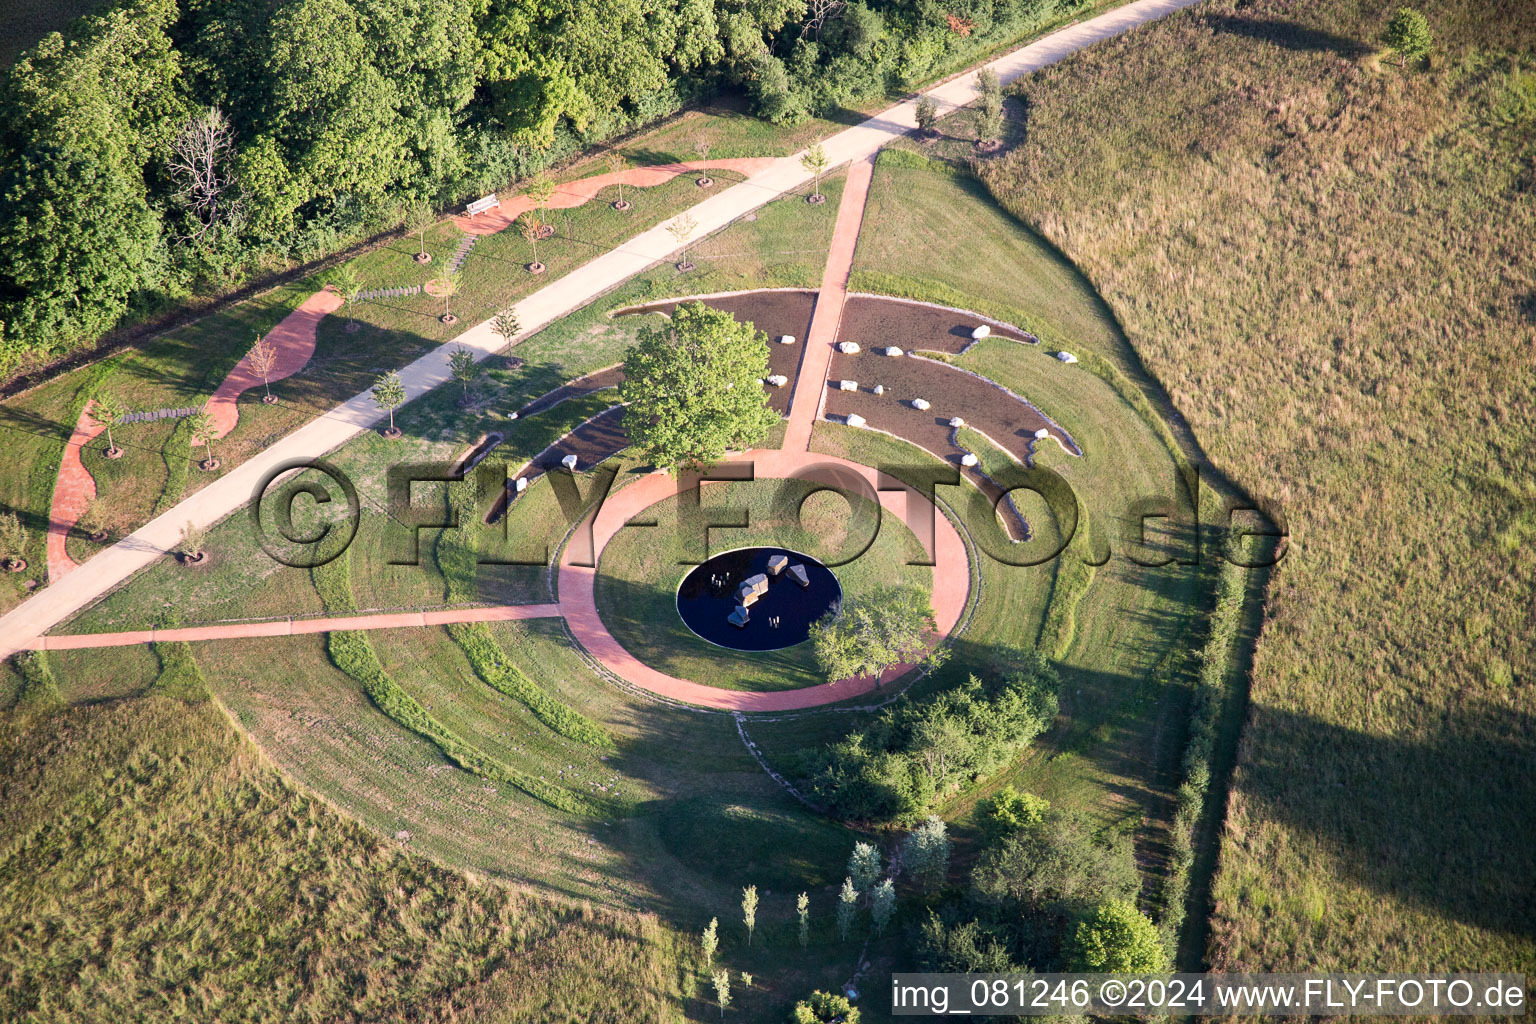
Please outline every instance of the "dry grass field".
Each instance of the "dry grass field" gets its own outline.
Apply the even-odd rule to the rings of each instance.
[[[1525,832],[1536,802],[1536,648],[1531,644],[1536,523],[1536,133],[1536,8],[1524,2],[1425,3],[1437,47],[1425,66],[1403,67],[1376,54],[1376,40],[1395,3],[1256,0],[1203,4],[1029,78],[1015,91],[1025,110],[1024,140],[980,171],[998,198],[1084,269],[1219,468],[1284,509],[1293,540],[1272,586],[1251,676],[1251,705],[1221,844],[1207,954],[1214,968],[1536,968],[1536,851]]]

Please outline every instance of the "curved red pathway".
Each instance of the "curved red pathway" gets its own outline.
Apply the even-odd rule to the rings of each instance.
[[[663,470],[640,478],[612,495],[594,511],[562,553],[559,575],[560,609],[573,636],[606,669],[635,686],[664,697],[690,704],[732,711],[755,712],[797,710],[838,702],[876,690],[877,680],[862,678],[775,692],[756,692],[727,690],[674,677],[642,663],[618,642],[603,623],[595,602],[595,567],[578,562],[596,563],[606,545],[625,524],[651,506],[678,493],[679,480]],[[808,478],[818,468],[854,474],[877,492],[884,512],[898,514],[924,545],[933,562],[932,604],[939,637],[948,636],[959,622],[968,599],[971,580],[966,546],[950,521],[921,494],[868,467],[830,455],[790,450],[753,450],[732,461],[752,463],[755,479]],[[890,681],[907,671],[908,666],[897,666],[882,676],[880,682]],[[581,535],[590,525],[591,545],[582,542]]]
[[[67,553],[67,537],[96,495],[95,480],[81,461],[81,453],[86,445],[105,430],[105,424],[97,422],[90,413],[95,400],[88,400],[66,445],[62,455],[51,503],[46,547],[47,577],[51,583],[79,566]]]
[[[627,186],[646,188],[665,183],[680,174],[705,170],[727,170],[749,177],[775,163],[777,158],[765,157],[691,161],[635,167],[618,173],[611,172],[586,177],[558,185],[547,207],[555,209],[568,209],[583,205],[597,196],[603,189],[621,183]],[[458,215],[451,218],[456,227],[468,234],[482,235],[494,234],[511,226],[519,216],[536,206],[527,195],[519,195],[502,202],[500,207],[476,216]]]
[[[318,325],[323,317],[340,309],[343,304],[342,296],[328,286],[309,297],[267,334],[264,340],[275,349],[275,364],[269,379],[273,382],[292,376],[304,367],[312,357],[315,350]],[[212,418],[219,436],[226,436],[237,425],[239,414],[236,400],[246,391],[264,386],[263,379],[251,364],[251,359],[248,353],[221,383],[207,403],[206,410]]]

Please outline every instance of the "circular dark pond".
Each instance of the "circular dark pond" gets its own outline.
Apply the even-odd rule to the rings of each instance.
[[[841,588],[834,574],[819,561],[799,553],[776,547],[751,547],[718,554],[690,571],[679,586],[676,605],[684,622],[695,634],[716,645],[743,651],[772,651],[807,641],[811,624],[835,607],[841,598]],[[745,621],[738,625],[732,618],[742,619],[741,607],[745,606]]]

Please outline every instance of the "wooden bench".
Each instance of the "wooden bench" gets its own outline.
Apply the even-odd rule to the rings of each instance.
[[[483,212],[500,207],[499,198],[494,192],[468,204],[466,208],[467,215],[471,217]]]

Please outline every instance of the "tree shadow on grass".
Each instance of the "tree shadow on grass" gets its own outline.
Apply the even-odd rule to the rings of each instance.
[[[1266,20],[1230,15],[1211,14],[1203,20],[1215,32],[1239,35],[1273,44],[1287,50],[1313,52],[1330,52],[1342,57],[1353,58],[1368,52],[1370,48],[1356,40],[1291,21]]]

